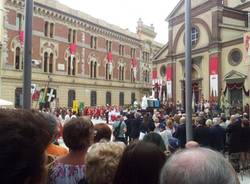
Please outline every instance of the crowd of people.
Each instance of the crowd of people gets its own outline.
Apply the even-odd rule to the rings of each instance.
[[[98,108],[87,108],[80,114],[68,109],[57,109],[54,113],[37,111],[0,109],[0,180],[3,184],[11,183],[32,184],[36,183],[61,184],[176,184],[193,184],[228,183],[235,184],[239,182],[236,172],[242,169],[248,169],[250,165],[250,126],[247,114],[234,114],[229,118],[223,113],[214,116],[204,111],[200,111],[193,115],[193,141],[186,142],[186,117],[184,112],[169,113],[162,109],[156,110],[133,110],[110,106]],[[92,123],[94,119],[103,119],[103,122],[96,124]],[[58,139],[61,135],[64,145],[59,145]],[[225,157],[228,153],[229,157]]]

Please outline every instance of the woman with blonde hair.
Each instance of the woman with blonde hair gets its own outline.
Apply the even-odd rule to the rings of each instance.
[[[205,123],[208,128],[211,128],[213,125],[213,121],[211,119],[207,119]]]
[[[85,158],[86,168],[86,180],[88,184],[112,184],[115,173],[125,148],[125,144],[117,142],[104,142],[100,143],[97,143],[93,145],[89,148],[88,152]]]

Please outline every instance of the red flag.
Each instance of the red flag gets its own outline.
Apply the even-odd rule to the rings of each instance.
[[[112,57],[112,53],[110,52],[107,53],[107,58],[108,62],[112,62],[113,58]]]
[[[71,43],[70,46],[70,53],[73,55],[75,55],[76,51],[76,44],[75,43]]]
[[[212,56],[210,59],[210,75],[214,75],[218,74],[218,56]]]
[[[152,73],[152,77],[153,81],[155,79],[157,79],[157,70],[153,70]]]
[[[172,81],[172,67],[170,66],[168,66],[166,70],[166,80],[168,81]]]
[[[32,100],[34,101],[38,101],[40,96],[40,91],[36,90],[32,96]]]
[[[24,31],[19,31],[19,39],[22,46],[24,42]]]
[[[134,57],[131,61],[131,64],[133,68],[136,67],[137,67],[137,61]]]

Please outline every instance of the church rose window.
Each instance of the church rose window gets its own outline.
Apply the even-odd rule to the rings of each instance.
[[[228,58],[229,62],[232,66],[236,66],[240,64],[242,60],[242,54],[241,50],[236,48],[237,49],[232,49],[229,54]]]

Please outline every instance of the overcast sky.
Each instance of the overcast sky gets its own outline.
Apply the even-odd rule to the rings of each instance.
[[[60,2],[69,6],[72,8],[82,11],[92,16],[106,21],[109,23],[114,24],[123,28],[128,28],[131,32],[136,32],[136,28],[138,19],[142,18],[143,23],[149,25],[153,24],[157,33],[156,40],[161,43],[166,43],[168,39],[168,25],[165,19],[173,9],[180,0],[59,0]]]

